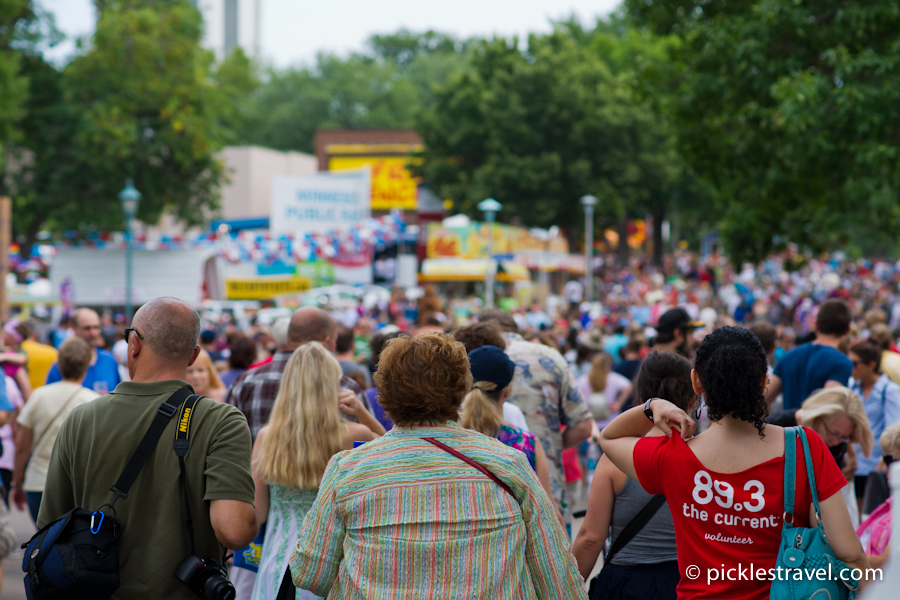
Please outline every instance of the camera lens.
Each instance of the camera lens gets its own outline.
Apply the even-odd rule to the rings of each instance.
[[[203,593],[203,597],[209,600],[234,600],[236,595],[235,589],[232,583],[226,578],[217,572],[209,576],[203,583],[202,587]]]

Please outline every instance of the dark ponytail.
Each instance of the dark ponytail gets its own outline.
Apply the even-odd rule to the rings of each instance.
[[[653,351],[644,358],[634,383],[637,394],[635,403],[640,404],[651,398],[658,397],[671,402],[686,412],[690,411],[690,403],[695,397],[690,377],[691,367],[689,362],[682,356],[674,353]]]

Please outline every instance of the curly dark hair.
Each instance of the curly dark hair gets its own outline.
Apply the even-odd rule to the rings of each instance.
[[[691,380],[691,367],[688,360],[677,353],[653,351],[646,356],[642,362],[634,383],[636,392],[635,405],[639,405],[651,398],[662,398],[671,402],[686,412],[690,411],[690,405],[695,396]]]
[[[704,391],[709,420],[718,421],[727,415],[740,420],[750,422],[758,429],[760,437],[764,437],[764,420],[768,413],[764,390],[767,367],[766,355],[760,342],[751,331],[738,327],[722,327],[707,335],[697,349],[694,365]]]

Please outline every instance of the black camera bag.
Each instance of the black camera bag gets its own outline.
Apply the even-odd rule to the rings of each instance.
[[[165,403],[161,404],[151,425],[134,452],[119,478],[110,490],[115,494],[113,500],[93,511],[76,508],[45,526],[21,547],[25,549],[23,564],[25,590],[28,600],[107,600],[120,586],[119,569],[119,528],[116,522],[114,504],[120,498],[127,499],[128,491],[151,454],[170,419],[177,413],[179,408],[192,394],[188,388],[180,388]]]

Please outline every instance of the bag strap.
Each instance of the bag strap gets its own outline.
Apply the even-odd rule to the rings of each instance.
[[[793,517],[795,494],[796,462],[796,427],[784,427],[784,442],[785,446],[784,453],[784,521],[790,514],[791,524],[793,521]]]
[[[806,434],[802,427],[798,427],[800,437],[804,454],[806,468],[810,490],[816,514],[817,521],[820,526],[822,522],[816,485],[815,474],[811,458],[811,455]]]
[[[511,488],[491,471],[479,463],[475,461],[433,438],[421,438],[425,441],[445,451],[470,465],[494,481],[510,495],[518,505],[518,501]]]
[[[664,495],[659,494],[653,496],[633,518],[628,522],[612,545],[604,560],[604,564],[609,564],[615,555],[627,545],[652,519],[666,500]]]
[[[54,426],[61,415],[63,415],[70,404],[79,394],[82,390],[82,386],[79,385],[79,388],[68,398],[59,411],[41,434],[36,442],[32,443],[32,448],[27,461],[26,460],[26,465],[28,464],[42,441],[43,441],[47,434]]]
[[[111,508],[119,498],[127,499],[129,490],[146,462],[149,458],[171,417],[175,415],[179,406],[191,393],[190,388],[182,387],[171,395],[165,402],[160,405],[153,421],[132,455],[115,484],[109,489],[116,495],[109,505]]]

